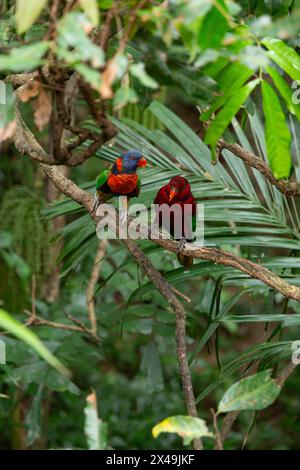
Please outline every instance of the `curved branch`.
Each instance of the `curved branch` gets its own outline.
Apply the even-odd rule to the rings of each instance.
[[[128,250],[145,272],[149,279],[170,304],[176,316],[176,340],[177,354],[180,370],[186,404],[190,416],[197,416],[196,406],[186,352],[185,333],[185,312],[172,287],[154,267],[150,261],[129,237],[123,241]],[[251,261],[222,250],[208,247],[199,248],[186,246],[182,252],[194,258],[210,260],[216,263],[232,267],[260,280],[271,287],[276,289],[287,297],[300,301],[300,288],[289,284],[271,271]],[[85,208],[96,224],[100,219],[93,213],[93,198],[91,194],[81,189],[73,182],[61,174],[56,166],[52,166],[39,162],[39,164],[51,180],[57,189]],[[26,149],[30,156],[34,153],[40,153],[39,157],[44,158],[44,153],[32,134],[28,134],[18,122],[17,131],[18,136],[15,140],[17,146]],[[153,241],[170,251],[176,253],[178,246],[178,242],[172,240],[154,239]],[[227,416],[224,425],[224,434],[229,432],[236,416]],[[201,440],[194,440],[194,449],[203,449]],[[25,143],[21,141],[29,137],[29,142]]]
[[[97,333],[97,319],[95,309],[95,294],[94,292],[96,284],[97,284],[100,273],[102,261],[105,255],[106,246],[108,240],[104,239],[99,241],[91,273],[89,281],[87,286],[86,293],[86,300],[89,319],[91,327],[91,332],[96,335]]]
[[[269,166],[260,158],[253,153],[249,152],[239,145],[235,143],[234,144],[228,143],[221,139],[218,143],[218,151],[220,152],[224,149],[228,150],[236,156],[243,160],[246,164],[255,169],[259,171],[271,184],[276,187],[279,191],[287,196],[300,196],[300,185],[283,179],[277,180],[274,176]]]
[[[209,247],[196,247],[187,244],[182,251],[183,254],[190,256],[196,259],[202,259],[211,261],[215,263],[231,267],[237,269],[253,278],[259,279],[261,281],[265,284],[275,289],[286,297],[291,298],[300,302],[300,288],[294,285],[290,284],[268,269],[247,259],[229,252],[220,249]],[[153,239],[153,241],[167,250],[176,253],[178,249],[178,242],[167,239]]]
[[[151,262],[145,255],[141,249],[129,238],[123,241],[132,256],[143,269],[150,281],[152,281],[156,288],[169,303],[175,313],[176,325],[176,348],[181,377],[186,405],[189,415],[196,417],[198,416],[196,406],[192,383],[187,357],[186,340],[185,311],[181,303],[177,298],[172,287],[164,278],[153,266]],[[194,449],[202,451],[203,447],[201,439],[194,439]]]
[[[181,252],[196,259],[202,259],[211,261],[215,263],[231,267],[237,269],[253,278],[258,279],[267,285],[275,289],[286,297],[300,301],[300,288],[287,282],[276,274],[264,267],[247,259],[229,252],[220,249],[209,247],[197,247],[187,244]],[[38,143],[33,135],[23,121],[17,108],[17,126],[15,136],[15,145],[21,153],[27,153],[33,160],[37,160],[57,188],[72,199],[84,206],[97,224],[97,218],[92,213],[93,199],[91,194],[83,190],[70,180],[64,177],[55,167],[48,165],[49,157]],[[153,241],[171,252],[177,253],[178,248],[178,242],[169,239],[154,238]]]

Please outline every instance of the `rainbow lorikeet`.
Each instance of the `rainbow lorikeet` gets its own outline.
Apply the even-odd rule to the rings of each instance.
[[[96,198],[93,210],[96,210],[99,205],[104,202],[115,196],[137,197],[140,192],[141,181],[136,171],[138,167],[143,167],[147,164],[146,160],[140,152],[136,150],[129,150],[131,151],[124,152],[115,162],[110,169],[105,170],[101,173],[99,175],[96,181]],[[125,211],[128,210],[126,206]]]
[[[164,186],[159,190],[154,200],[154,204],[158,206],[157,209],[163,204],[167,205],[174,208],[174,212],[170,212],[170,218],[164,221],[163,214],[158,210],[153,225],[166,228],[175,239],[180,241],[177,254],[178,260],[180,264],[188,268],[193,264],[193,257],[182,254],[181,252],[186,242],[190,242],[193,241],[192,234],[196,228],[196,201],[191,191],[190,185],[186,178],[179,176],[175,176]],[[175,205],[177,205],[178,211],[176,210]]]

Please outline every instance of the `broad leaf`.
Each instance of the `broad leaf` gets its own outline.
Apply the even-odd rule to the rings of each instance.
[[[200,119],[202,121],[206,121],[211,116],[213,112],[220,108],[229,98],[237,92],[240,88],[250,77],[254,72],[244,65],[238,62],[226,66],[224,70],[222,70],[219,77],[217,77],[217,81],[222,91],[222,95],[215,99],[212,105],[208,110],[201,114]]]
[[[292,342],[290,341],[272,342],[262,343],[248,349],[231,361],[222,367],[217,378],[206,387],[196,399],[196,404],[202,400],[210,393],[214,390],[229,376],[240,369],[243,366],[255,360],[262,360],[267,359],[271,362],[270,366],[278,363],[282,359],[291,355],[291,348]],[[231,282],[229,286],[233,286]]]
[[[141,62],[131,65],[130,69],[130,73],[135,77],[146,87],[154,89],[158,87],[158,83],[149,75],[148,74],[145,69],[145,64]]]
[[[87,17],[91,22],[93,26],[97,26],[99,23],[99,12],[98,7],[97,0],[79,0],[79,3],[84,12]]]
[[[224,0],[216,0],[214,3],[219,5],[213,7],[205,16],[200,29],[198,40],[199,44],[202,49],[212,48],[216,48],[220,45],[223,38],[228,28],[226,16],[227,12],[227,8]],[[214,26],[218,25],[217,28]]]
[[[265,127],[267,151],[268,160],[273,173],[277,179],[284,178],[288,178],[291,170],[291,154],[290,150],[291,144],[291,137],[289,129],[286,122],[286,119],[278,98],[272,87],[264,80],[262,85],[263,107],[266,122]]]
[[[263,38],[262,43],[269,51],[267,54],[269,58],[282,68],[289,76],[295,80],[300,80],[300,57],[296,51],[288,46],[282,41],[278,39],[272,38]]]
[[[280,387],[271,376],[272,371],[268,369],[241,380],[230,387],[224,395],[221,400],[218,407],[218,413],[221,413],[238,410],[261,410],[271,405],[280,393]]]
[[[35,22],[40,15],[42,11],[46,6],[49,0],[16,0],[16,10],[15,17],[17,28],[18,33],[21,34],[28,30],[31,25]]]
[[[267,71],[272,78],[273,82],[283,98],[290,113],[294,114],[300,122],[300,110],[299,106],[293,103],[293,90],[280,73],[275,68],[271,67],[266,67]]]
[[[23,72],[30,69],[34,68],[42,64],[42,58],[44,54],[45,54],[49,47],[49,42],[45,41],[46,42],[40,42],[11,49],[9,54],[5,54],[0,55],[0,71],[7,70],[15,72]]]
[[[207,437],[213,437],[213,435],[208,429],[205,423],[205,421],[199,418],[188,416],[179,415],[177,416],[172,416],[165,419],[152,428],[152,433],[155,439],[160,433],[165,432],[171,433],[175,433],[182,437],[185,445],[190,444],[192,440],[196,438]]]
[[[19,339],[27,344],[32,348],[46,361],[53,367],[66,376],[70,376],[70,372],[65,367],[43,344],[37,336],[30,330],[15,319],[4,310],[0,309],[0,325],[3,329],[8,331]]]
[[[213,148],[235,115],[259,82],[259,80],[257,79],[248,83],[240,89],[237,93],[230,97],[228,101],[222,109],[218,114],[208,129],[205,136],[205,143],[211,145]]]

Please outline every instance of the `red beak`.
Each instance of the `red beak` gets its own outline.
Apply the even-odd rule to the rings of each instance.
[[[172,189],[171,188],[169,195],[169,202],[174,198],[177,193],[176,190]]]
[[[140,158],[142,159],[139,159],[137,166],[140,167],[145,167],[147,163],[146,159],[144,158]]]

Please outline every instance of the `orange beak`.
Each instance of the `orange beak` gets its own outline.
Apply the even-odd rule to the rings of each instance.
[[[147,163],[146,159],[145,158],[141,158],[138,162],[137,166],[140,167],[145,167]]]
[[[171,189],[169,195],[169,202],[174,198],[177,193],[175,189]]]

